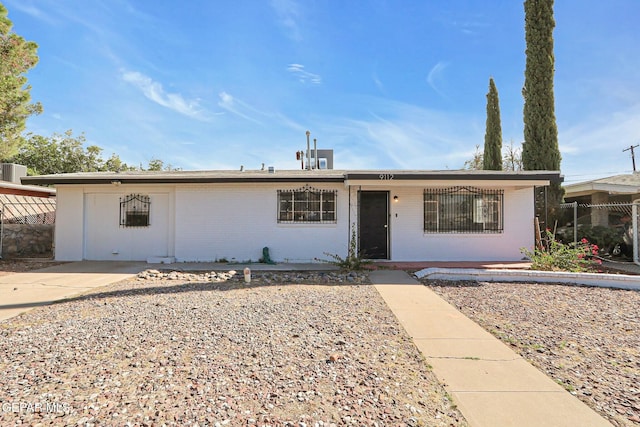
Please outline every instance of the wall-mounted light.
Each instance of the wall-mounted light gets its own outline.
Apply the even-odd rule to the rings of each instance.
[[[393,198],[394,202],[398,202],[399,199],[397,195],[396,194]]]
[[[120,180],[114,180],[110,182],[112,183],[111,184],[118,186],[122,183],[121,182]]]

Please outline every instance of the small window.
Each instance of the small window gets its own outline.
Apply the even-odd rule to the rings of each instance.
[[[150,197],[145,195],[136,194],[132,194],[120,199],[120,227],[148,227],[150,224]]]
[[[337,190],[321,190],[307,186],[296,190],[278,190],[278,223],[336,223],[336,204]]]
[[[427,189],[424,193],[424,231],[428,233],[499,233],[503,231],[503,190],[480,189],[471,187],[454,187],[442,189]]]

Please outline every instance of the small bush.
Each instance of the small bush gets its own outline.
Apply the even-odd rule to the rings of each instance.
[[[352,271],[357,270],[362,270],[364,266],[370,263],[370,261],[363,259],[362,254],[357,251],[357,240],[355,226],[353,226],[347,256],[344,258],[339,255],[325,252],[323,253],[331,259],[327,260],[323,260],[317,259],[320,261],[329,263],[337,266],[344,270]]]
[[[585,237],[576,244],[566,244],[559,242],[551,232],[546,230],[546,242],[543,249],[536,248],[533,252],[523,247],[520,251],[532,261],[531,269],[537,270],[548,271],[585,272],[595,270],[593,269],[602,262],[598,259],[594,257],[598,255],[598,246],[589,242]]]

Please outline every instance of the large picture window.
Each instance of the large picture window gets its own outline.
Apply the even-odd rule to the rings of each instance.
[[[294,190],[278,190],[278,223],[336,223],[336,206],[337,190],[321,190],[306,186],[302,188]]]
[[[150,224],[149,218],[150,208],[150,197],[146,195],[135,194],[131,194],[120,199],[120,227],[148,227]]]
[[[481,189],[470,187],[452,187],[441,189],[425,189],[424,194],[424,232],[429,233],[499,233],[503,231],[503,190]]]

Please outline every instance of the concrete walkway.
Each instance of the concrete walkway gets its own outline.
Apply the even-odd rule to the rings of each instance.
[[[370,273],[370,277],[376,288],[432,367],[436,376],[443,384],[464,416],[472,427],[538,427],[611,426],[611,424],[513,351],[430,290],[401,270],[381,270]]]

